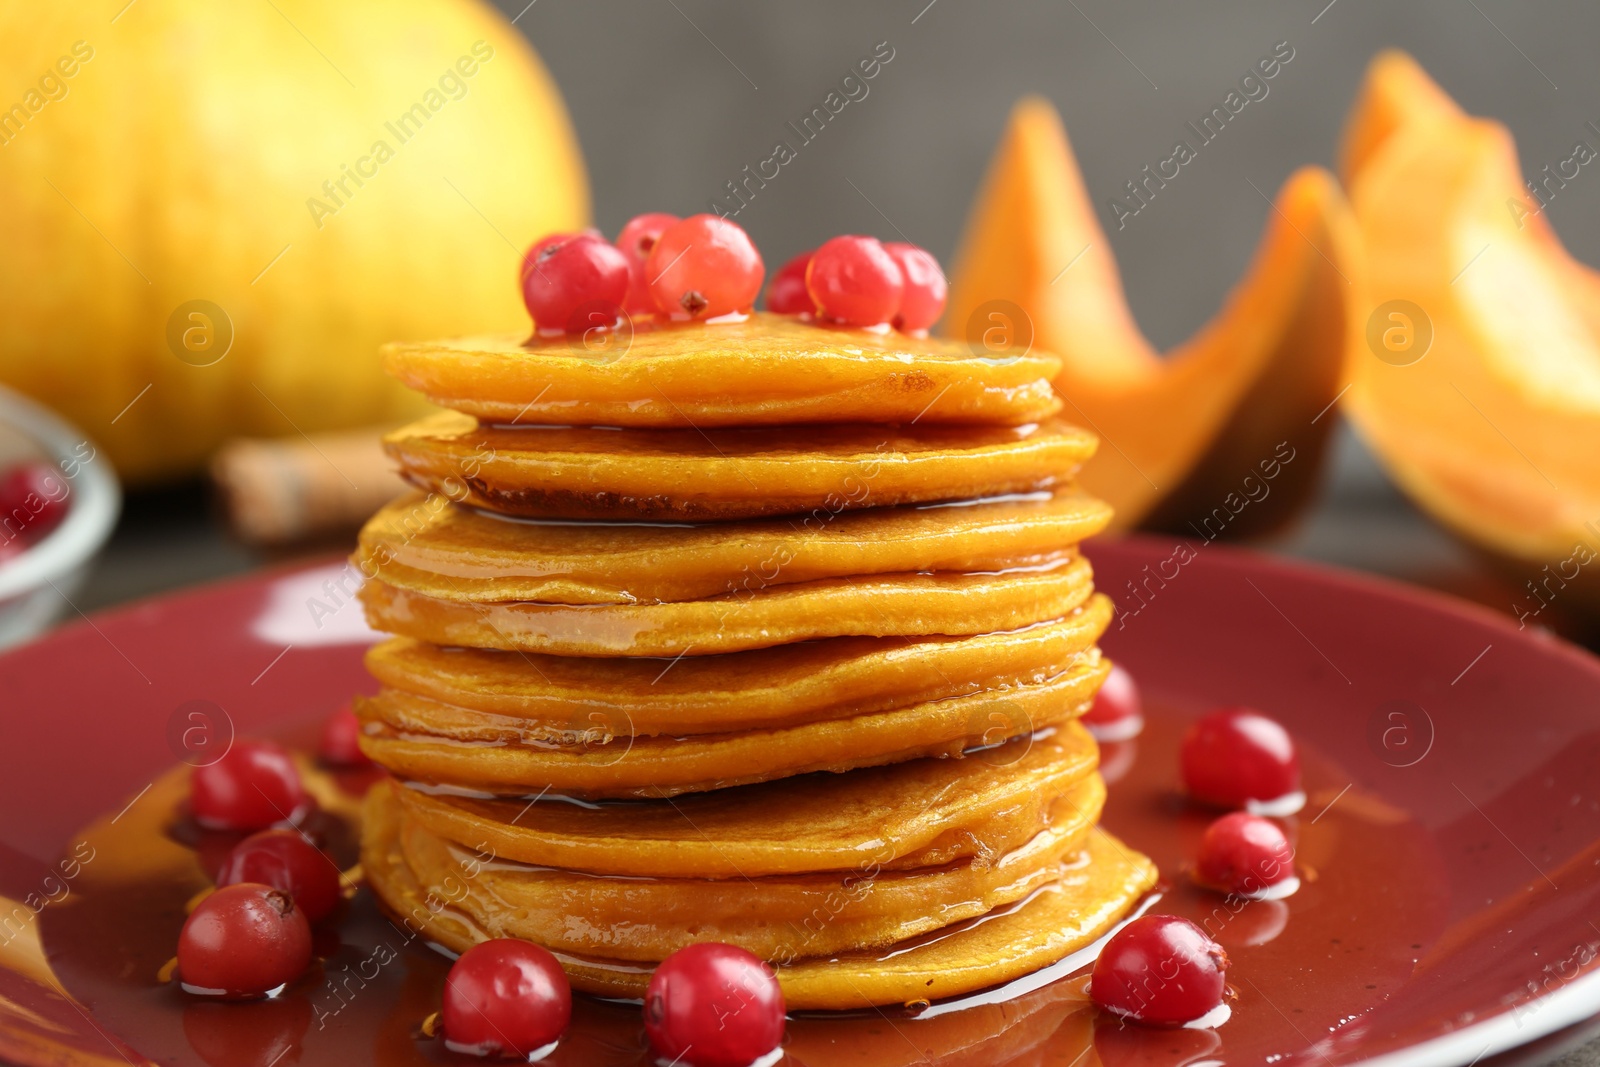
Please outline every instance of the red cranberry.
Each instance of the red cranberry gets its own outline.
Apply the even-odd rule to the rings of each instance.
[[[1139,690],[1131,675],[1118,664],[1113,664],[1106,679],[1098,691],[1090,708],[1081,719],[1099,741],[1126,741],[1137,735],[1143,728],[1142,701]]]
[[[524,286],[529,275],[533,273],[540,262],[540,258],[549,249],[583,235],[582,233],[552,233],[544,236],[532,243],[524,255],[520,269],[520,276]]]
[[[925,331],[935,323],[943,312],[947,295],[947,282],[939,263],[933,255],[920,247],[904,242],[891,242],[883,246],[900,268],[904,279],[904,288],[898,312],[893,321],[895,328],[908,332]]]
[[[294,763],[282,747],[266,741],[238,741],[216,762],[196,769],[191,780],[191,808],[196,819],[204,825],[221,829],[253,831],[281,822],[292,821],[302,814],[308,800]]]
[[[644,1006],[646,1031],[653,1051],[664,1060],[681,1063],[687,1067],[745,1067],[779,1047],[785,1028],[785,1007],[782,992],[772,971],[759,958],[745,950],[722,943],[696,943],[674,953],[658,966],[647,987]]]
[[[1163,915],[1147,915],[1131,921],[1108,941],[1096,961],[1091,978],[1090,995],[1099,1008],[1134,1021],[1158,1025],[1180,1025],[1198,1020],[1222,1004],[1227,957],[1221,946],[1210,939],[1200,927],[1187,919]]]
[[[184,987],[192,992],[232,997],[264,996],[303,973],[311,958],[311,932],[305,915],[288,894],[265,884],[241,883],[218,889],[202,900],[186,921],[180,934],[177,955],[179,976]]]
[[[647,262],[646,272],[657,309],[675,320],[703,320],[748,311],[760,291],[765,272],[763,261],[746,232],[737,224],[712,214],[700,214],[685,219],[662,231]]]
[[[1207,828],[1201,840],[1195,876],[1202,884],[1230,893],[1245,896],[1259,896],[1271,887],[1279,885],[1294,877],[1292,848],[1282,829],[1269,819],[1243,812],[1233,812],[1218,819]]]
[[[480,943],[467,950],[453,964],[446,979],[441,1016],[446,1043],[453,1050],[479,1054],[527,1058],[555,1043],[567,1028],[573,1011],[570,985],[554,955],[537,945],[516,939],[501,938]]]
[[[629,265],[622,253],[599,236],[584,232],[576,235],[552,235],[535,243],[525,256],[521,273],[524,302],[541,334],[564,331],[580,332],[595,325],[591,313],[597,312],[607,326],[619,319],[629,291]]]
[[[360,721],[348,704],[330,714],[324,724],[319,746],[319,754],[325,762],[337,766],[357,767],[370,765],[372,761],[359,747],[359,741],[362,731]]]
[[[649,316],[657,312],[645,267],[649,257],[661,235],[666,229],[680,221],[679,217],[668,213],[655,212],[638,215],[626,223],[617,237],[616,245],[628,262],[630,270],[630,285],[626,308],[628,314]]]
[[[861,236],[845,235],[830,239],[814,252],[806,277],[807,288],[820,314],[830,320],[849,325],[866,327],[889,323],[899,312],[905,284],[904,276],[894,258],[876,238]]]
[[[1300,785],[1299,757],[1292,739],[1282,725],[1247,707],[1233,707],[1216,710],[1193,723],[1183,738],[1180,753],[1181,770],[1186,790],[1198,800],[1223,807],[1242,807],[1253,802],[1279,801],[1297,795]]]
[[[68,485],[54,466],[41,462],[25,462],[13,467],[0,478],[0,529],[11,535],[19,534],[27,541],[36,541],[54,529],[64,518],[67,512]]]
[[[316,923],[335,910],[341,895],[340,873],[334,861],[294,829],[272,829],[253,834],[236,845],[222,865],[216,879],[218,886],[246,883],[265,884],[290,894],[309,922]]]
[[[807,251],[792,258],[776,273],[768,287],[766,301],[767,311],[779,314],[814,314],[816,309],[806,288],[806,273],[814,252]]]

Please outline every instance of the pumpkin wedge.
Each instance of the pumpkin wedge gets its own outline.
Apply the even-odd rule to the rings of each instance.
[[[1025,98],[1016,107],[975,205],[954,274],[946,328],[953,334],[976,338],[1013,304],[1032,322],[1033,346],[1063,359],[1054,385],[1066,403],[1061,415],[1096,431],[1105,443],[1081,474],[1085,489],[1115,506],[1117,530],[1146,525],[1211,538],[1262,533],[1287,521],[1312,492],[1331,417],[1322,417],[1339,392],[1344,337],[1359,325],[1359,275],[1355,229],[1335,178],[1320,168],[1304,168],[1292,175],[1278,195],[1253,264],[1214,320],[1163,358],[1141,334],[1126,304],[1115,261],[1054,107],[1039,98]]]
[[[1409,54],[1391,48],[1377,54],[1370,63],[1356,103],[1349,116],[1341,140],[1339,159],[1340,174],[1347,188],[1351,187],[1353,176],[1366,165],[1396,130],[1411,123],[1466,117],[1462,111]]]
[[[1422,311],[1418,324],[1431,330],[1431,347],[1413,362],[1378,358],[1360,338],[1352,343],[1345,411],[1396,481],[1428,512],[1465,539],[1537,573],[1518,615],[1528,621],[1557,596],[1600,601],[1600,336],[1600,276],[1567,254],[1523,182],[1512,137],[1502,125],[1462,114],[1409,58],[1388,54],[1375,60],[1346,138],[1347,179],[1366,246],[1374,301],[1406,300]]]
[[[1347,189],[1352,189],[1357,176],[1381,145],[1403,126],[1440,120],[1464,120],[1470,117],[1437,85],[1409,53],[1387,49],[1372,60],[1358,99],[1349,116],[1341,144],[1340,173]],[[1537,197],[1527,194],[1525,182],[1518,201],[1507,200],[1506,209],[1530,236],[1544,242],[1552,264],[1559,267],[1558,277],[1573,302],[1572,309],[1590,323],[1593,330],[1600,337],[1600,272],[1574,258],[1551,227]],[[1542,192],[1559,191],[1559,185],[1545,184]],[[1549,184],[1559,181],[1559,176],[1538,179]]]

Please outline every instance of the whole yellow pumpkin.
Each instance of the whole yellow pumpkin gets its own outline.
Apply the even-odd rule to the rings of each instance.
[[[192,472],[226,437],[310,432],[406,417],[421,403],[380,373],[377,350],[383,341],[525,327],[516,281],[520,252],[535,236],[586,224],[588,183],[559,91],[517,29],[479,0],[259,0],[96,0],[82,3],[7,4],[0,13],[0,202],[0,379],[58,409],[101,443],[126,479],[145,482]]]

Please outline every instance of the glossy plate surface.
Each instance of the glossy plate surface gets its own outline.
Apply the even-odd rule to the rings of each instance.
[[[1100,584],[1122,610],[1103,644],[1144,686],[1151,728],[1135,742],[1106,746],[1107,827],[1158,861],[1168,886],[1152,907],[1205,921],[1233,955],[1234,1016],[1219,1031],[1123,1031],[1091,1017],[1072,978],[923,1014],[794,1020],[789,1064],[1408,1064],[1526,1063],[1581,1035],[1600,998],[1600,660],[1471,607],[1369,580],[1208,546],[1135,539],[1090,548]],[[20,1064],[123,1063],[441,1063],[455,1058],[413,1032],[436,1003],[446,961],[413,944],[387,965],[374,963],[374,945],[398,931],[361,897],[324,945],[324,977],[288,999],[264,1005],[198,1005],[158,983],[146,967],[175,936],[183,905],[161,886],[125,879],[108,899],[113,847],[80,864],[63,860],[97,819],[102,842],[146,824],[147,787],[178,762],[233,732],[303,738],[351,693],[373,691],[360,660],[369,639],[342,563],[267,573],[102,614],[0,658],[6,741],[0,755],[0,1037],[0,1059]],[[1306,885],[1286,901],[1233,905],[1189,887],[1182,870],[1208,818],[1175,794],[1175,746],[1185,720],[1218,703],[1251,703],[1283,721],[1303,744],[1309,804],[1289,825]],[[549,1063],[643,1064],[635,1008],[583,1001],[572,1040]],[[324,978],[366,971],[335,998]]]

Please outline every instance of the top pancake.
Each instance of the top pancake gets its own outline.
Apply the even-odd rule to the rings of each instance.
[[[785,316],[757,313],[743,323],[668,325],[628,332],[524,343],[514,336],[477,337],[438,342],[390,344],[382,351],[386,372],[440,404],[490,422],[676,428],[842,422],[1023,424],[1049,416],[1061,407],[1049,383],[1060,366],[1056,358],[1035,354],[993,358],[951,341],[819,326]]]

